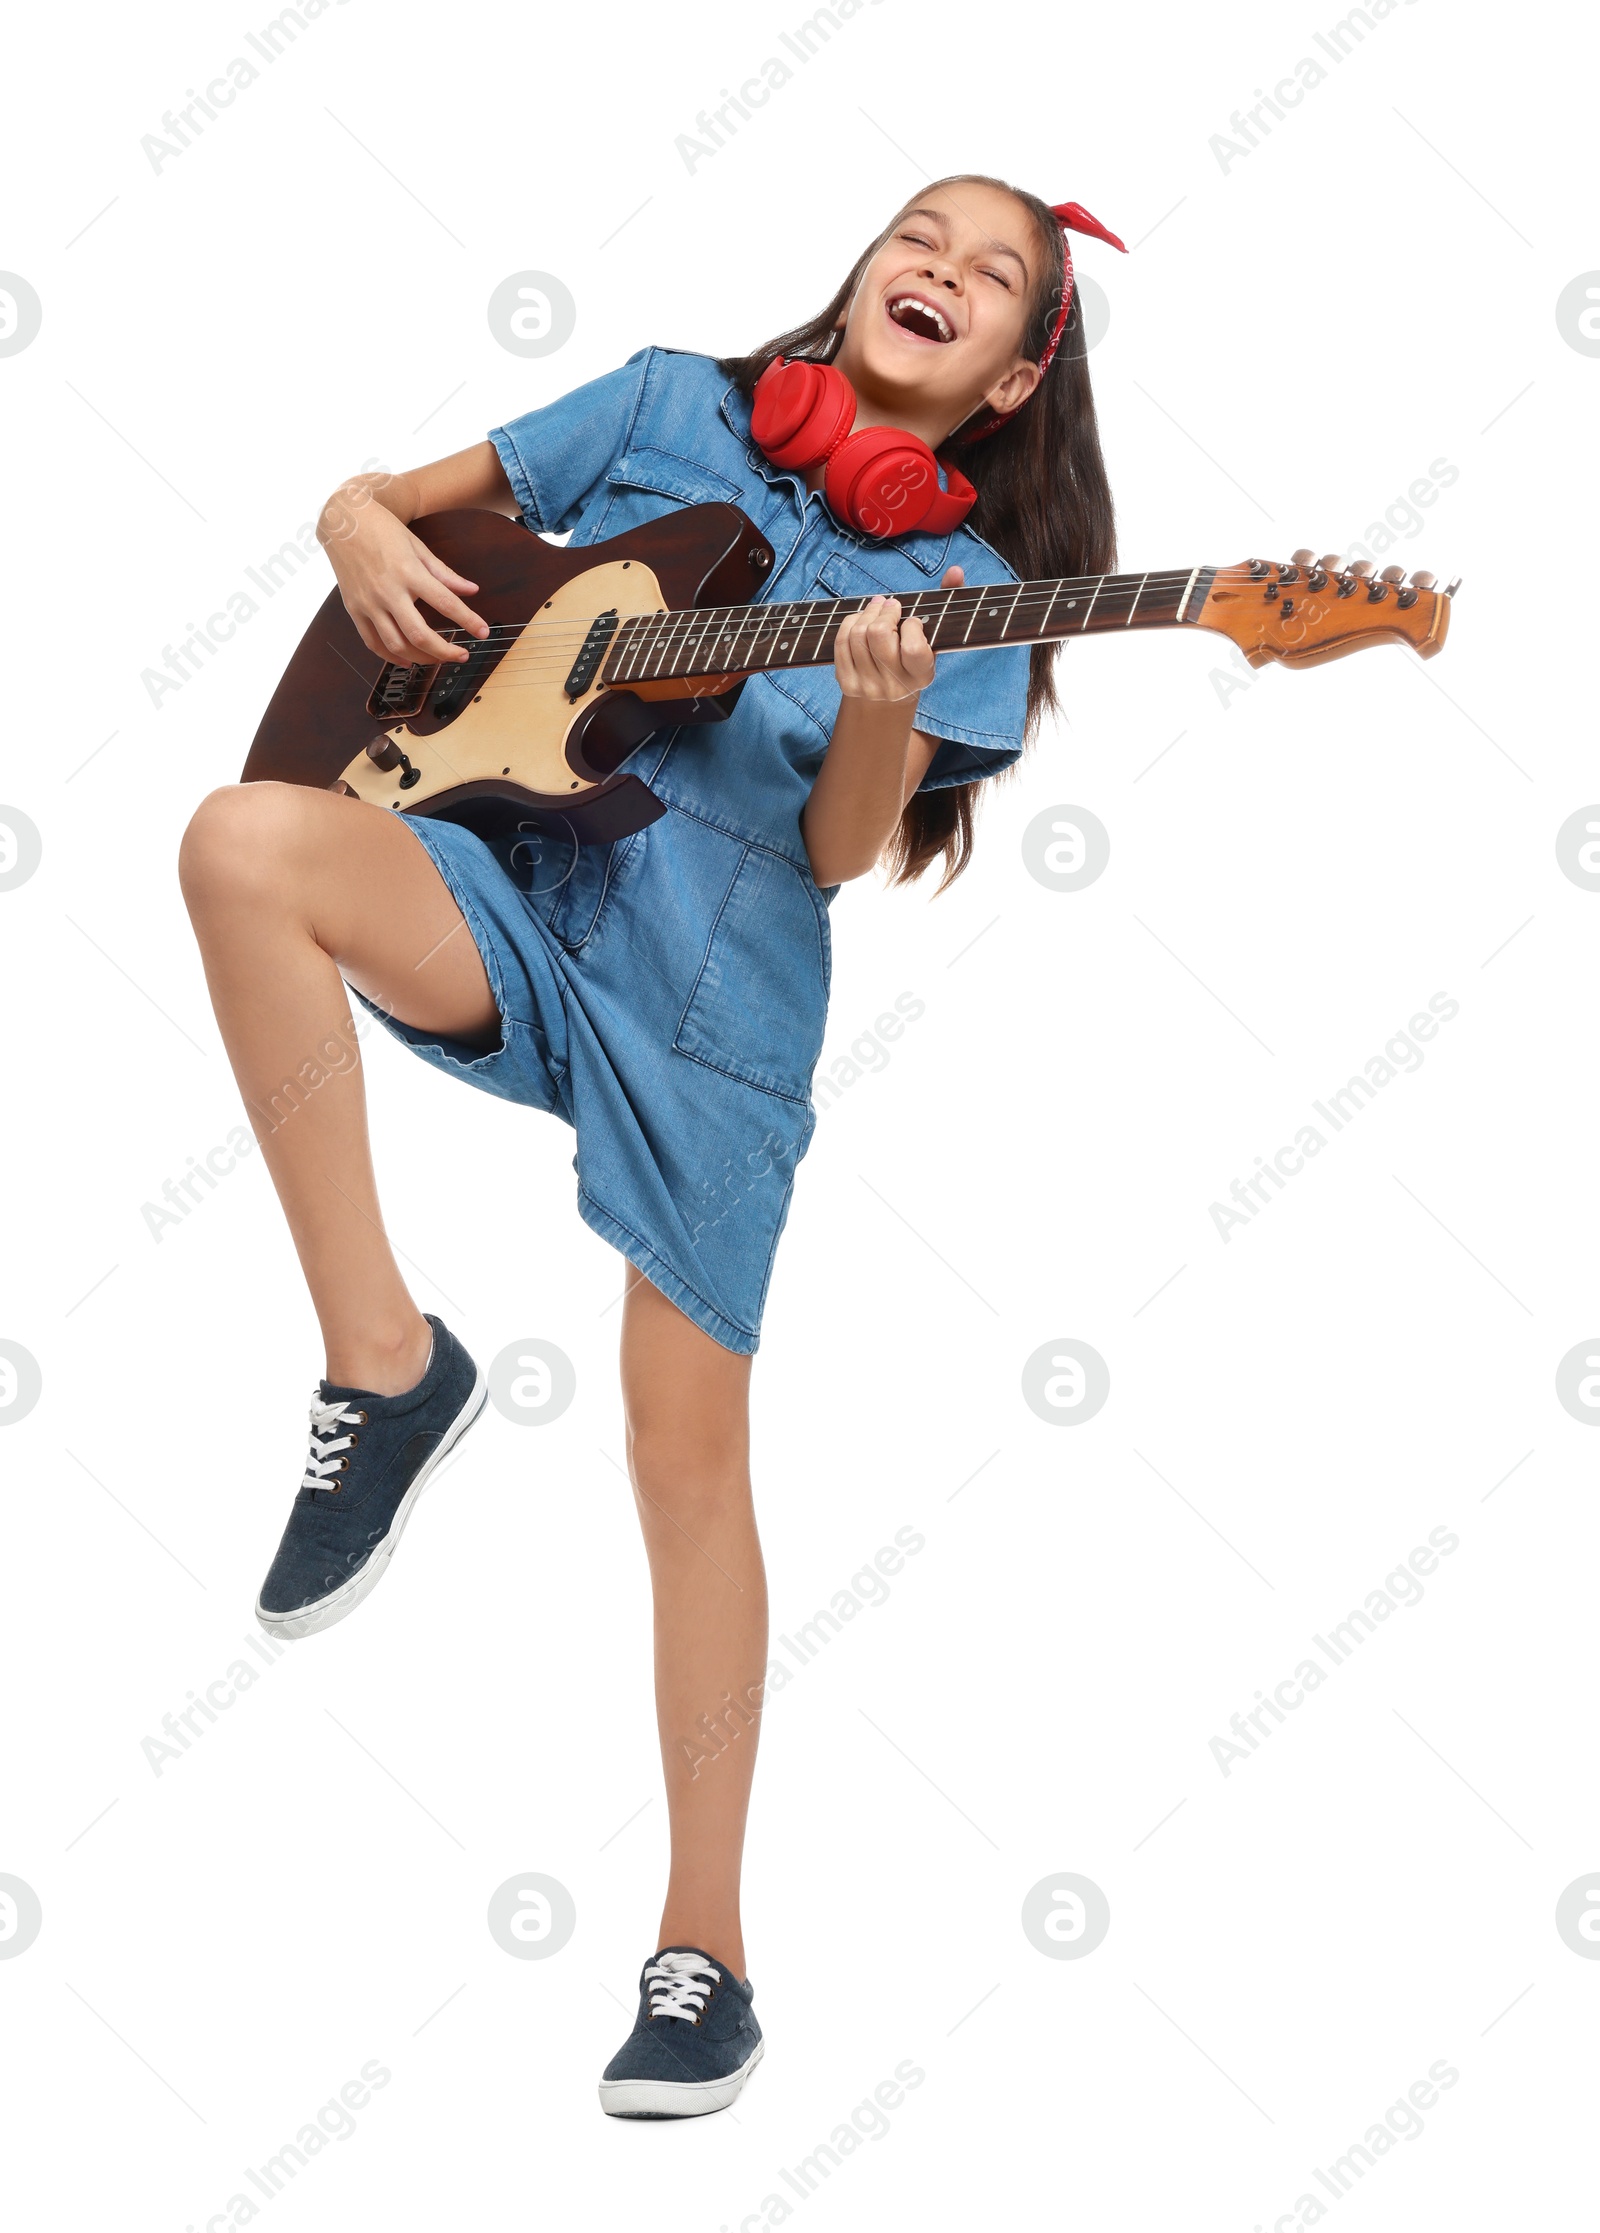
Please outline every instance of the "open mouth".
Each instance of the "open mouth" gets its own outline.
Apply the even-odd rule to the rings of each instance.
[[[913,295],[902,295],[889,299],[885,309],[890,320],[912,335],[927,341],[940,344],[950,343],[955,337],[953,329],[938,309],[923,298]]]

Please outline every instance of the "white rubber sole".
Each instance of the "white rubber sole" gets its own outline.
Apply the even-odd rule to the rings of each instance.
[[[765,2041],[761,2040],[741,2069],[723,2078],[693,2083],[601,2079],[598,2085],[600,2105],[608,2115],[653,2118],[677,2118],[700,2115],[726,2108],[737,2098],[752,2071],[762,2059]]]
[[[431,1477],[482,1413],[487,1397],[487,1376],[480,1366],[471,1393],[446,1436],[417,1473],[398,1506],[388,1533],[358,1573],[347,1583],[312,1606],[288,1614],[265,1610],[258,1599],[255,1611],[258,1624],[267,1635],[277,1640],[295,1640],[326,1629],[345,1618],[371,1593],[386,1572],[412,1511]]]

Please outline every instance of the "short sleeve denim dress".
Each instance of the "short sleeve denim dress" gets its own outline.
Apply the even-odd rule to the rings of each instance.
[[[478,945],[501,1016],[501,1045],[482,1054],[370,1012],[439,1070],[574,1126],[579,1214],[714,1340],[735,1354],[755,1351],[778,1238],[815,1120],[809,1088],[824,1036],[831,968],[828,900],[811,877],[799,822],[841,701],[831,667],[752,676],[728,721],[661,729],[625,762],[668,809],[652,826],[608,845],[573,850],[523,838],[492,843],[449,821],[406,819],[444,877]],[[618,369],[491,433],[528,527],[587,546],[690,503],[731,501],[756,522],[776,553],[762,598],[784,600],[906,592],[935,585],[953,562],[974,586],[1017,578],[989,546],[965,529],[877,544],[843,528],[798,474],[771,466],[749,437],[749,405],[711,358],[649,347]],[[917,711],[917,727],[941,740],[924,789],[988,777],[1020,756],[1028,667],[1023,647],[943,656]]]

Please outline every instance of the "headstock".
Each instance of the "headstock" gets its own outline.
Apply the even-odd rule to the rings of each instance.
[[[1431,573],[1416,571],[1407,582],[1403,568],[1392,564],[1377,575],[1370,559],[1347,564],[1335,553],[1318,558],[1303,548],[1287,563],[1256,560],[1218,570],[1196,622],[1229,635],[1253,667],[1279,661],[1295,666],[1322,663],[1379,642],[1407,643],[1422,657],[1432,657],[1444,645],[1458,579],[1440,592]]]

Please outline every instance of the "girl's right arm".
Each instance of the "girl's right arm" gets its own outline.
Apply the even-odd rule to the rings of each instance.
[[[518,518],[520,510],[493,443],[486,441],[448,457],[398,474],[359,474],[340,486],[325,504],[316,530],[334,571],[344,603],[365,646],[383,659],[408,664],[460,663],[469,653],[438,636],[416,608],[418,598],[478,639],[488,635],[488,625],[460,600],[479,587],[444,565],[409,529],[411,519],[446,510],[475,507]]]

